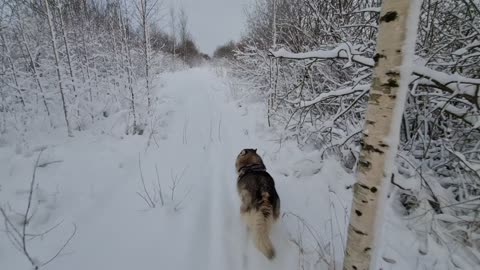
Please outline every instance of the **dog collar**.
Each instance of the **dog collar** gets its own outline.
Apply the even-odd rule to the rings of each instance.
[[[253,165],[248,165],[241,167],[238,171],[240,177],[244,175],[249,172],[259,172],[266,171],[266,167],[262,164],[251,164]]]

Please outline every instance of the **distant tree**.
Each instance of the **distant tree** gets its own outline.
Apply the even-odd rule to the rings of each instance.
[[[179,40],[181,45],[181,49],[179,50],[182,54],[182,58],[184,62],[186,62],[186,58],[187,52],[186,53],[187,45],[186,47],[187,41],[191,38],[190,34],[188,30],[188,17],[183,6],[182,6],[179,11]]]
[[[208,54],[202,53],[200,54],[203,59],[203,60],[208,61],[212,60],[211,59],[211,58]]]
[[[120,28],[121,36],[122,41],[121,46],[123,48],[122,53],[122,61],[124,68],[126,74],[127,80],[125,84],[125,88],[128,88],[128,92],[130,96],[130,108],[133,120],[132,127],[132,133],[135,134],[140,132],[139,126],[137,120],[136,103],[136,99],[135,92],[133,88],[134,77],[133,70],[132,57],[130,48],[131,46],[129,38],[128,23],[128,19],[126,19],[121,7],[119,7],[119,14],[118,19]],[[128,128],[127,133],[128,135]]]
[[[177,43],[176,34],[176,21],[175,10],[173,6],[171,6],[169,12],[170,19],[171,35],[171,44],[169,47],[171,48],[172,58],[172,70],[176,69],[175,68],[176,47]]]
[[[57,41],[56,42],[57,35],[50,6],[49,1],[45,0],[45,4],[48,23],[50,31],[50,35],[53,52],[54,57],[57,76],[57,81],[59,90],[61,97],[63,109],[64,117],[66,122],[67,132],[68,136],[72,137],[73,135],[68,115],[68,107],[66,101],[64,89],[63,84],[63,78],[61,70]],[[54,0],[53,2],[54,6],[56,4]]]
[[[153,52],[157,52],[161,51],[167,53],[171,53],[172,37],[167,33],[161,30],[159,26],[155,24],[152,24],[150,28],[150,33],[149,35],[150,39],[151,49]]]
[[[136,6],[137,10],[140,20],[140,24],[143,36],[142,44],[143,50],[143,55],[145,74],[145,78],[147,94],[147,105],[150,114],[151,104],[150,81],[151,62],[152,58],[151,53],[151,42],[149,34],[150,34],[150,20],[151,20],[155,10],[157,10],[158,6],[159,0],[139,0]]]
[[[201,54],[197,47],[195,43],[192,38],[188,38],[183,41],[183,42],[179,44],[177,53],[184,61],[187,65],[192,66],[199,64],[202,58]]]
[[[233,59],[234,57],[234,52],[237,46],[236,45],[234,41],[229,41],[229,42],[223,45],[217,47],[213,55],[214,58],[222,58]]]

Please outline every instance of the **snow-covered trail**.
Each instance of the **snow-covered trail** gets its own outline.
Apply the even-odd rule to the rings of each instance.
[[[247,240],[246,230],[238,215],[239,203],[236,191],[236,175],[234,169],[234,159],[241,149],[247,147],[256,147],[261,143],[259,138],[248,134],[254,131],[260,115],[252,113],[247,117],[241,115],[228,100],[224,87],[218,83],[218,79],[211,70],[204,68],[175,74],[166,83],[167,92],[161,94],[175,97],[177,105],[172,119],[171,134],[178,134],[159,145],[159,149],[170,148],[175,157],[166,167],[175,167],[178,163],[187,168],[185,178],[188,183],[190,192],[187,198],[189,206],[181,210],[180,215],[185,216],[185,224],[183,231],[179,231],[178,241],[184,241],[182,250],[173,252],[184,252],[184,258],[179,265],[171,265],[175,269],[190,269],[194,268],[211,269],[271,269],[291,269],[295,266],[294,250],[285,255],[279,252],[279,259],[273,263],[269,262],[259,254]],[[284,259],[291,260],[290,266]],[[288,247],[287,241],[282,243]],[[276,248],[281,251],[282,247]]]
[[[0,205],[11,207],[11,219],[20,224],[19,214],[25,209],[32,168],[40,148],[44,149],[40,163],[49,163],[37,170],[37,185],[34,200],[35,215],[28,227],[30,233],[42,232],[61,221],[61,225],[43,237],[29,242],[28,248],[32,256],[41,263],[57,252],[76,225],[77,232],[62,254],[44,268],[54,270],[117,269],[209,269],[213,270],[276,269],[325,269],[327,264],[339,262],[342,246],[350,195],[344,187],[351,182],[351,178],[335,161],[322,170],[318,151],[302,152],[293,144],[283,143],[281,147],[271,139],[273,133],[267,130],[263,105],[243,103],[233,99],[231,91],[211,67],[202,67],[163,75],[154,92],[154,133],[141,136],[125,136],[122,132],[123,117],[121,113],[112,116],[88,131],[76,133],[74,138],[65,138],[62,132],[32,136],[31,152],[20,153],[15,147],[0,147]],[[274,261],[269,261],[256,250],[239,217],[239,201],[236,189],[235,158],[242,148],[257,148],[275,180],[282,204],[282,212],[287,214],[274,226],[271,238],[278,254]],[[0,269],[29,269],[29,261],[14,248],[3,231],[0,235]],[[156,207],[150,209],[138,194],[144,192],[141,175]],[[157,191],[158,182],[162,186],[164,203],[162,207]],[[303,253],[296,246],[301,244]]]

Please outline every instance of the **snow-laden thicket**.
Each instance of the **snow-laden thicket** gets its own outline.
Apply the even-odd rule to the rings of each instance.
[[[397,172],[412,180],[400,182],[392,178],[396,190],[394,194],[401,214],[420,221],[411,224],[426,240],[420,253],[428,252],[428,240],[447,246],[452,252],[461,246],[474,262],[480,263],[479,222],[480,182],[480,51],[480,2],[455,0],[435,1],[424,0],[422,4],[409,92],[402,121],[400,150],[397,156]],[[236,59],[232,62],[234,75],[248,82],[250,87],[264,96],[268,107],[269,124],[284,129],[284,139],[296,139],[301,146],[314,146],[324,152],[323,158],[334,157],[341,159],[346,167],[355,169],[371,78],[372,68],[379,57],[385,57],[380,53],[376,53],[375,46],[378,20],[394,20],[395,14],[379,18],[380,1],[367,0],[339,1],[304,0],[259,0],[249,9],[246,35],[237,45]]]
[[[176,25],[178,20],[176,12],[172,12],[170,20],[162,20],[163,9],[160,2],[145,0],[133,2],[123,1],[101,1],[59,0],[53,1],[38,0],[34,1],[0,1],[0,60],[1,64],[0,79],[0,109],[1,113],[0,132],[7,135],[3,138],[25,148],[27,141],[17,139],[28,137],[28,133],[57,128],[66,128],[69,136],[77,130],[85,130],[98,120],[108,117],[118,117],[125,126],[124,129],[127,134],[136,134],[144,132],[153,118],[148,116],[154,103],[151,99],[152,80],[160,73],[184,67],[183,61],[194,57],[201,59],[200,55],[189,35],[185,16],[183,32],[178,34],[186,45],[176,42],[175,38],[161,30],[159,22],[163,23],[167,29],[177,30],[167,24]],[[188,58],[182,56],[189,53]]]

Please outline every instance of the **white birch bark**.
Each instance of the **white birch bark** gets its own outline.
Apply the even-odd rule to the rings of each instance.
[[[147,95],[147,109],[150,114],[151,107],[150,84],[149,71],[150,73],[150,51],[149,49],[150,45],[148,29],[148,17],[147,4],[148,4],[147,0],[140,0],[140,10],[141,24],[143,32],[143,47],[144,51],[143,53],[145,68],[146,91]]]
[[[12,71],[12,77],[15,84],[15,89],[18,94],[18,98],[19,98],[23,108],[25,111],[25,101],[19,85],[18,82],[17,75],[17,71],[14,62],[11,57],[11,55],[8,44],[7,43],[2,32],[0,32],[0,37],[4,46],[6,57],[11,67]]]
[[[49,5],[48,0],[44,0],[46,8],[49,27],[51,38],[51,40],[56,68],[58,80],[58,85],[61,97],[63,109],[64,116],[66,123],[68,136],[73,137],[73,135],[68,117],[68,108],[66,102],[63,86],[63,81],[62,74],[60,69],[60,65],[58,52],[58,48],[56,42],[56,31],[54,28],[52,16]]]
[[[277,8],[277,1],[275,0],[273,0],[273,20],[272,25],[273,39],[272,46],[273,50],[276,50],[277,44]]]
[[[407,25],[409,16],[410,6],[414,0],[384,0],[380,14],[379,31],[377,38],[377,45],[373,78],[368,105],[357,175],[357,181],[354,185],[350,222],[348,229],[348,236],[343,268],[351,270],[362,270],[371,269],[375,259],[373,253],[380,227],[379,221],[379,214],[383,204],[385,184],[391,175],[391,162],[399,144],[391,143],[392,136],[400,136],[394,132],[399,132],[400,121],[396,121],[396,114],[401,114],[398,109],[394,112],[395,107],[401,105],[395,102],[404,102],[405,93],[399,91],[400,81],[400,69],[403,63],[405,53],[403,49],[406,41]],[[401,89],[406,93],[407,86]],[[408,73],[410,71],[402,70],[402,72]]]
[[[62,6],[58,5],[58,9],[60,20],[60,25],[62,32],[62,36],[64,41],[65,47],[65,51],[67,58],[68,69],[70,78],[71,79],[72,87],[73,92],[76,92],[76,88],[71,59],[70,49],[69,45],[66,31],[62,13],[61,7]],[[75,96],[77,96],[76,93]]]
[[[30,48],[28,42],[26,38],[25,31],[24,26],[23,28],[22,18],[18,18],[20,19],[20,26],[22,42],[26,50],[31,66],[31,71],[37,85],[39,89],[42,100],[45,107],[48,118],[49,118],[50,126],[53,127],[53,123],[52,121],[49,107],[47,103],[44,91],[43,86],[40,81],[40,77],[37,70],[35,61]]]
[[[176,29],[175,10],[173,6],[170,9],[170,21],[171,27],[172,45],[172,63],[171,69],[173,72],[176,68],[175,69],[176,50]]]
[[[126,25],[129,21],[125,22],[121,9],[120,8],[119,20],[120,26],[122,33],[122,41],[123,45],[124,57],[123,57],[127,62],[125,66],[126,71],[127,75],[127,86],[130,93],[130,106],[132,111],[133,119],[133,134],[136,134],[138,129],[135,102],[135,95],[133,87],[133,67],[131,57],[129,44],[127,34]]]

